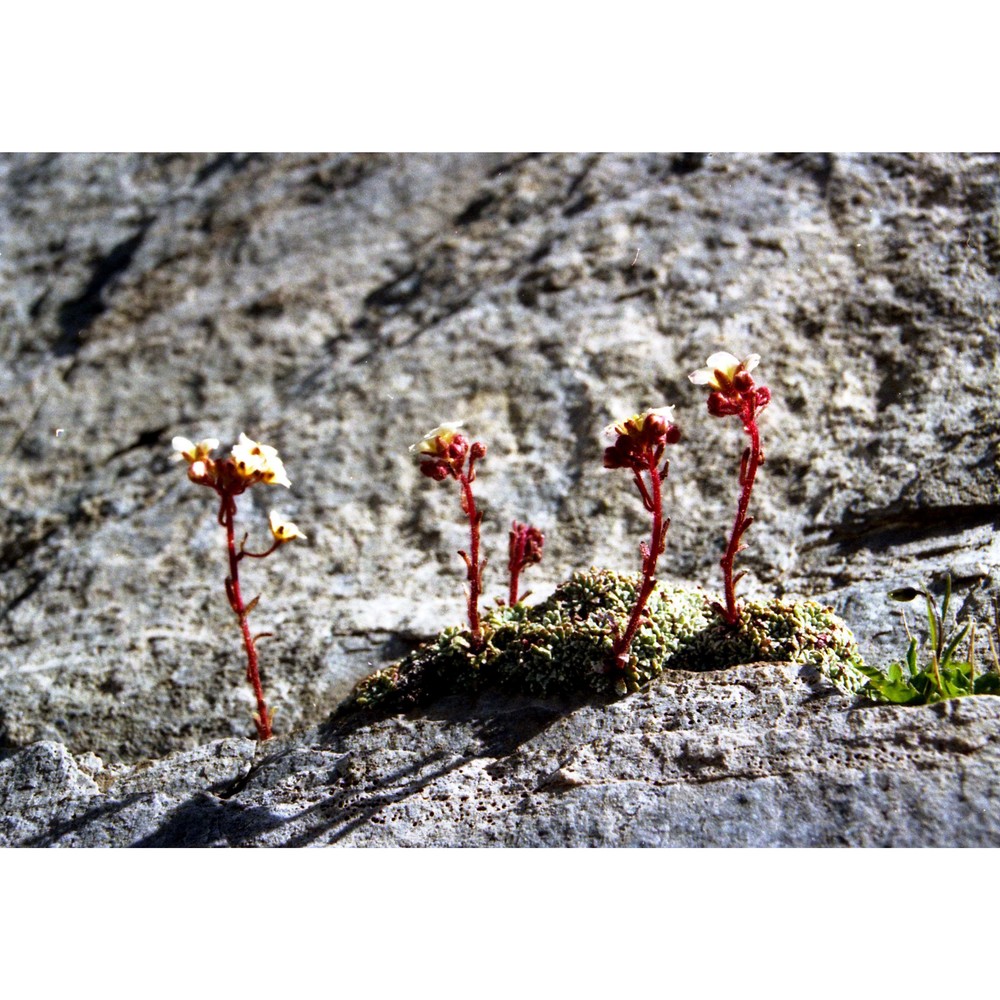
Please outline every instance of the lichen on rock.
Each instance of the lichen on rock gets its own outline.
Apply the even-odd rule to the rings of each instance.
[[[835,687],[852,694],[864,683],[857,643],[847,624],[828,608],[811,601],[743,601],[738,625],[730,627],[713,607],[713,596],[699,588],[657,586],[631,650],[628,670],[624,678],[608,668],[615,635],[624,628],[641,578],[595,568],[575,574],[539,605],[496,608],[482,618],[483,645],[475,650],[467,630],[450,627],[400,661],[361,680],[348,704],[361,708],[403,708],[432,701],[437,697],[491,687],[542,697],[588,693],[611,698],[635,691],[668,669],[715,670],[752,662],[790,662],[812,665]]]

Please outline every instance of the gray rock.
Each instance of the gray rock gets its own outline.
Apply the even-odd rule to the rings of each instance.
[[[77,781],[70,759],[36,743],[124,764],[240,742],[253,732],[237,634],[223,594],[224,556],[211,502],[169,459],[172,435],[234,441],[241,431],[280,448],[294,487],[253,490],[239,512],[251,538],[262,539],[271,505],[296,520],[310,538],[247,570],[246,592],[263,594],[255,623],[276,636],[261,645],[265,685],[282,735],[319,724],[358,679],[464,615],[457,550],[465,541],[455,493],[418,475],[406,447],[443,419],[460,419],[490,447],[477,486],[486,508],[487,595],[501,595],[507,524],[528,518],[547,532],[546,559],[525,578],[539,597],[588,564],[633,573],[647,524],[627,476],[601,469],[602,426],[646,406],[674,403],[686,438],[673,451],[665,502],[672,522],[659,576],[671,582],[719,587],[718,559],[732,518],[741,434],[729,421],[712,420],[686,375],[716,349],[763,355],[759,372],[775,395],[761,422],[767,458],[754,499],[743,593],[809,596],[830,603],[854,628],[865,656],[878,663],[902,656],[906,640],[887,589],[954,576],[959,614],[982,614],[998,580],[1000,373],[1000,158],[985,156],[557,156],[0,156],[0,504],[0,740],[62,780]],[[848,785],[861,804],[866,784]]]
[[[667,673],[648,690],[609,705],[492,697],[446,699],[429,711],[382,719],[354,715],[262,745],[243,739],[227,739],[139,766],[103,768],[93,759],[74,759],[61,744],[38,743],[1,762],[0,844],[7,846],[993,846],[1000,844],[1000,812],[995,774],[1000,758],[1000,699],[982,696],[923,708],[854,708],[849,700],[818,685],[808,668],[759,663],[720,672]]]

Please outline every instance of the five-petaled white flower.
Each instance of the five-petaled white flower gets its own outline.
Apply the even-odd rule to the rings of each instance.
[[[175,452],[174,459],[187,461],[193,463],[206,460],[219,445],[218,439],[208,438],[195,443],[182,436],[177,436],[172,439],[171,445]]]
[[[420,441],[410,447],[410,452],[419,455],[438,455],[443,448],[447,448],[458,434],[459,428],[463,427],[463,422],[449,422],[443,424],[427,433]]]
[[[265,483],[290,487],[291,483],[288,479],[282,462],[275,448],[259,443],[248,438],[245,433],[241,433],[238,444],[233,447],[231,454],[239,475],[248,480],[256,475]]]
[[[307,538],[300,530],[294,522],[283,520],[277,511],[272,510],[269,515],[269,521],[270,529],[275,539],[279,542],[284,542],[296,538],[300,538],[304,540]]]
[[[760,363],[760,354],[751,354],[741,361],[735,356],[727,352],[716,352],[707,359],[706,367],[699,369],[689,375],[689,379],[695,384],[705,384],[717,391],[728,392],[732,387],[735,376],[741,371],[749,373]]]

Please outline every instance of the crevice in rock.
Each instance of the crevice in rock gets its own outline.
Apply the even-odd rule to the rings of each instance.
[[[219,153],[201,167],[195,175],[192,186],[199,187],[217,173],[224,169],[228,169],[234,174],[242,170],[255,160],[260,158],[261,154],[257,153],[249,153],[242,156],[234,152]]]
[[[925,539],[956,536],[961,532],[991,524],[1000,528],[1000,504],[958,504],[906,509],[890,507],[863,512],[837,525],[821,524],[806,526],[803,531],[809,535],[827,530],[828,538],[805,545],[807,549],[836,545],[847,554],[862,549],[880,551]],[[954,548],[960,547],[961,543],[956,537]]]
[[[135,450],[158,447],[162,442],[163,436],[169,429],[171,425],[167,424],[140,432],[132,442],[111,453],[103,463],[106,465],[118,458]]]
[[[32,596],[39,588],[45,577],[45,572],[40,572],[32,575],[27,586],[24,588],[9,601],[4,608],[0,618],[6,619],[21,604]]]
[[[454,225],[463,227],[478,221],[483,215],[486,209],[496,201],[496,195],[491,192],[487,192],[474,198],[454,220]]]
[[[671,158],[670,167],[671,173],[677,176],[684,176],[693,173],[702,168],[706,159],[708,154],[704,153],[680,153],[675,155]]]
[[[108,308],[104,293],[117,277],[127,270],[144,239],[153,219],[146,219],[133,235],[115,245],[104,255],[98,259],[92,271],[90,279],[80,295],[63,303],[58,312],[58,321],[61,332],[52,347],[53,355],[58,358],[71,357],[77,354],[83,343],[82,335]]]
[[[777,154],[776,159],[780,162],[787,162],[791,167],[804,173],[816,184],[821,198],[825,200],[835,164],[834,156],[830,153],[819,152],[815,153],[783,153]]]

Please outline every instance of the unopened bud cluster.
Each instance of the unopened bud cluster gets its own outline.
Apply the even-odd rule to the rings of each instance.
[[[514,520],[509,535],[508,555],[509,591],[508,604],[512,606],[525,598],[527,594],[519,594],[518,583],[521,572],[529,565],[541,562],[544,543],[544,535],[538,528]]]

